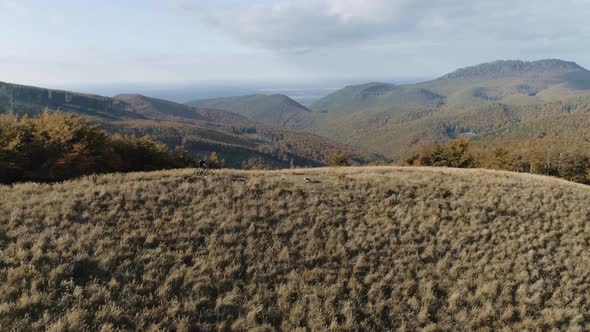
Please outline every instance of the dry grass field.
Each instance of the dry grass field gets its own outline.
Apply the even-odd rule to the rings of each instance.
[[[207,177],[191,175],[191,170],[106,175],[51,185],[29,183],[0,187],[0,326],[5,330],[82,331],[142,330],[146,331],[255,330],[341,331],[412,330],[540,330],[589,331],[590,323],[590,187],[546,177],[493,171],[419,168],[371,167],[269,171],[217,171]]]

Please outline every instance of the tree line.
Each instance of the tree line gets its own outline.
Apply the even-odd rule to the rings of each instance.
[[[590,184],[590,150],[580,144],[569,144],[565,142],[543,138],[523,140],[498,140],[490,142],[472,142],[464,138],[441,143],[433,143],[423,147],[401,163],[407,165],[468,168],[484,168],[554,176],[581,183]]]
[[[180,147],[173,152],[163,145],[155,142],[149,138],[121,135],[116,134],[112,135],[97,126],[90,124],[83,119],[45,112],[37,117],[26,117],[19,118],[13,115],[0,115],[0,183],[10,183],[24,181],[53,182],[65,180],[89,174],[115,172],[144,171],[188,167],[195,164],[184,148]]]
[[[140,137],[108,133],[99,127],[79,118],[45,112],[37,117],[19,117],[12,115],[0,115],[0,183],[10,183],[26,181],[48,182],[61,181],[86,175],[100,173],[146,171],[199,166],[190,156],[188,150],[181,146],[172,151],[162,144],[156,142],[146,136]],[[579,144],[570,144],[544,137],[530,140],[499,140],[488,142],[471,141],[463,138],[442,143],[433,143],[421,148],[415,153],[400,163],[405,165],[468,168],[485,168],[554,176],[581,183],[590,184],[590,148]],[[329,165],[334,166],[350,166],[350,162],[344,155],[333,152],[329,158]],[[204,161],[208,168],[223,168],[224,162],[214,152]]]

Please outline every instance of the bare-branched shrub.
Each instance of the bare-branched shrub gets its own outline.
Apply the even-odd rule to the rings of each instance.
[[[216,152],[211,152],[211,153],[207,160],[206,159],[206,164],[209,169],[220,169],[224,167],[224,160],[219,159],[219,158]]]

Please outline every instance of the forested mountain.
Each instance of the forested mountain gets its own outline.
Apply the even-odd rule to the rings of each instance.
[[[386,83],[373,83],[343,88],[312,104],[313,118],[299,128],[343,142],[376,149],[381,153],[394,158],[403,157],[424,143],[464,137],[482,140],[511,137],[530,138],[549,136],[564,139],[590,135],[590,127],[583,125],[590,110],[587,103],[590,99],[590,72],[575,63],[558,60],[542,60],[533,62],[517,61],[498,61],[460,69],[429,82],[398,86]]]
[[[228,167],[247,168],[287,167],[293,164],[299,166],[318,166],[328,164],[331,152],[341,153],[357,163],[364,163],[370,160],[382,160],[380,156],[369,153],[362,149],[334,142],[328,139],[312,134],[274,127],[256,122],[237,114],[217,109],[193,107],[168,101],[137,95],[120,95],[113,98],[4,83],[0,83],[0,114],[37,115],[46,109],[50,112],[56,112],[85,117],[111,132],[139,136],[147,135],[173,149],[179,146],[186,147],[194,158],[203,158],[215,151]]]
[[[532,103],[555,100],[587,93],[590,88],[590,72],[574,63],[558,60],[541,60],[532,62],[518,61],[497,61],[460,69],[429,82],[399,86],[386,83],[371,83],[347,87],[331,94],[314,103],[311,108],[317,111],[324,110],[349,113],[377,109],[385,109],[401,105],[429,107],[447,104],[455,106],[476,103],[484,101],[501,101],[512,104],[517,103]]]

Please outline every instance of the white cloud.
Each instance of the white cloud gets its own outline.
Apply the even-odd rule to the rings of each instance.
[[[403,26],[411,22],[403,16],[404,11],[421,1],[401,1],[371,0],[367,1],[357,0],[291,0],[234,7],[230,11],[227,7],[210,6],[198,6],[195,11],[203,21],[235,37],[245,43],[273,49],[286,50],[298,50],[351,42],[374,38],[393,30],[403,30]]]
[[[8,12],[9,10],[13,10],[18,8],[18,5],[16,1],[12,0],[0,0],[0,12]]]
[[[587,18],[590,13],[590,2],[586,0],[539,1],[523,0],[308,0],[282,0],[232,3],[196,5],[188,1],[180,0],[184,9],[190,9],[197,14],[198,19],[224,32],[243,43],[273,50],[288,51],[300,51],[335,46],[361,44],[373,41],[432,42],[464,40],[468,42],[518,40],[529,43],[539,40],[561,40],[571,33],[588,35]]]

